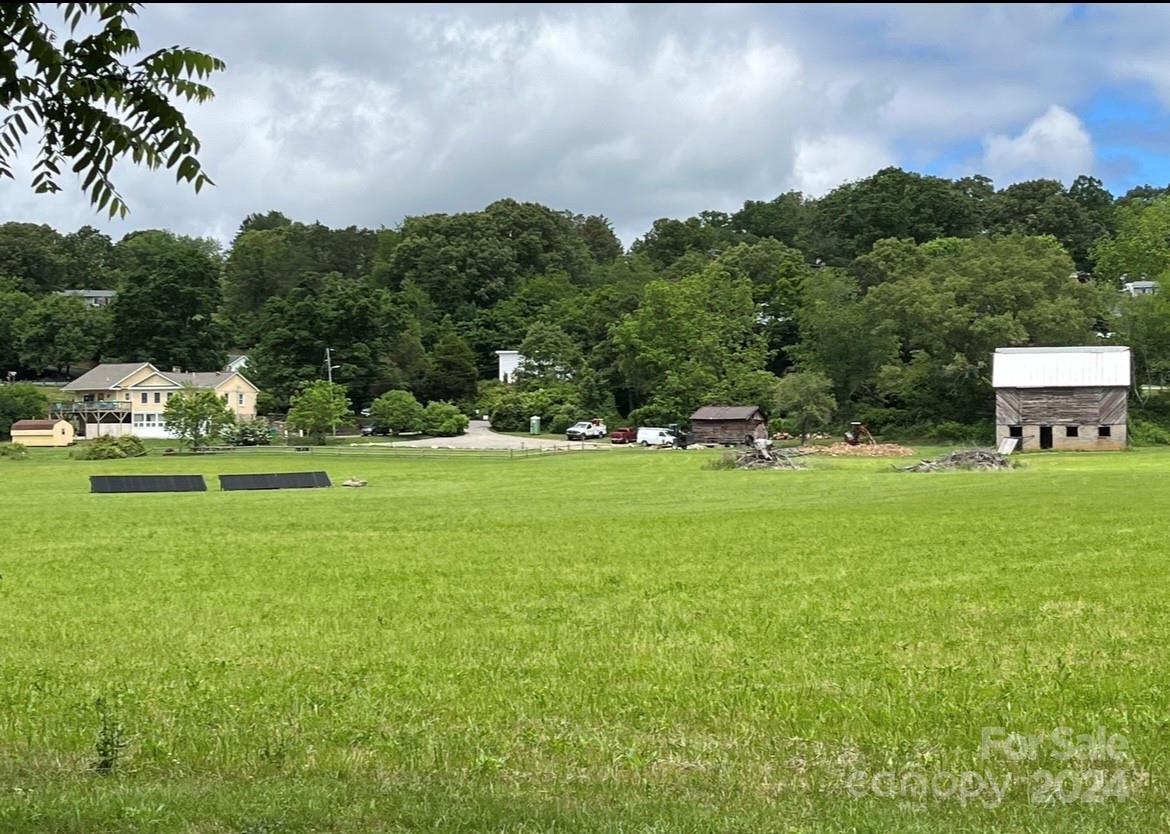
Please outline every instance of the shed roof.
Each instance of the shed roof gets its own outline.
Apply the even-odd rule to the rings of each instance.
[[[759,406],[707,406],[699,409],[691,416],[691,420],[743,420],[750,419],[760,412]]]
[[[19,420],[11,423],[11,430],[14,431],[28,430],[26,431],[39,430],[46,430],[50,431],[54,428],[58,421],[54,420]]]
[[[996,388],[1120,387],[1128,387],[1131,382],[1131,355],[1128,346],[1078,346],[1073,347],[1025,348],[1001,348],[996,350],[993,359],[992,385]]]

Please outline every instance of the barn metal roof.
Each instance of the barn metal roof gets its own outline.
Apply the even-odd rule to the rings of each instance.
[[[1104,387],[1128,387],[1131,382],[1131,353],[1127,346],[1079,346],[1074,347],[1024,348],[1001,348],[996,350],[993,359],[992,385],[996,388]]]
[[[692,415],[691,420],[742,420],[752,418],[760,409],[756,406],[708,406],[699,409]]]

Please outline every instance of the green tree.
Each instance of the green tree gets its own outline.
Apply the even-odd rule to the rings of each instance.
[[[109,334],[109,320],[105,310],[90,308],[79,298],[57,295],[50,295],[34,301],[16,323],[20,360],[23,365],[42,373],[50,367],[62,374],[68,374],[72,366],[96,358]]]
[[[1112,324],[1115,343],[1131,347],[1134,366],[1134,378],[1139,395],[1143,386],[1164,386],[1170,383],[1170,295],[1160,292],[1155,294],[1135,297],[1125,297],[1118,303]]]
[[[815,372],[793,372],[783,377],[777,386],[776,393],[776,408],[781,412],[795,421],[801,434],[802,444],[807,441],[814,428],[825,425],[835,412],[837,404],[833,394],[833,383],[825,376]]]
[[[0,225],[0,275],[10,276],[20,281],[20,289],[31,294],[42,294],[62,289],[71,285],[72,264],[68,254],[65,241],[60,234],[48,226],[29,223],[9,222]]]
[[[226,358],[223,334],[214,316],[221,300],[221,264],[215,254],[217,247],[207,242],[159,232],[139,237],[131,243],[131,267],[112,306],[113,330],[109,352],[125,361],[147,361],[166,369],[176,367],[190,371],[208,371],[222,368]]]
[[[1090,254],[1097,240],[1107,233],[1107,210],[1100,205],[1102,195],[1097,192],[1100,182],[1083,176],[1077,180],[1077,197],[1072,196],[1059,181],[1051,180],[1035,180],[1013,184],[998,192],[989,204],[987,223],[990,231],[1000,234],[1051,235],[1059,241],[1079,269],[1086,270],[1091,266]]]
[[[450,403],[441,401],[431,401],[424,410],[424,430],[428,435],[437,436],[455,436],[463,434],[469,424],[469,420],[467,416],[460,412],[459,408]]]
[[[810,206],[799,191],[782,194],[770,201],[746,201],[741,209],[732,215],[731,222],[734,229],[757,238],[771,238],[792,247],[804,237],[809,220]]]
[[[19,420],[44,418],[48,412],[48,400],[45,394],[35,386],[27,383],[18,383],[0,386],[0,434],[8,436],[12,423]]]
[[[443,328],[430,354],[425,389],[427,399],[461,402],[472,402],[476,396],[478,374],[475,355],[467,344],[448,321]]]
[[[424,408],[409,391],[396,390],[386,392],[373,402],[371,411],[374,427],[398,434],[405,432],[421,432],[424,428]]]
[[[836,403],[850,416],[855,404],[872,396],[875,391],[880,368],[898,357],[898,341],[891,325],[883,321],[877,313],[864,305],[856,279],[834,269],[823,269],[806,285],[803,298],[796,314],[799,333],[799,342],[789,350],[798,370],[821,373],[833,382]]]
[[[516,381],[523,386],[540,385],[573,378],[583,362],[580,346],[559,326],[536,320],[532,324],[519,348],[523,360],[516,373]]]
[[[873,244],[884,238],[906,238],[920,243],[942,237],[972,236],[979,231],[979,209],[972,197],[948,180],[904,171],[898,168],[886,168],[865,179],[838,187],[814,204],[808,235],[801,248],[811,256],[819,258],[831,265],[846,265],[855,258],[869,251]]]
[[[171,394],[164,409],[164,418],[169,432],[191,449],[199,448],[209,439],[216,438],[235,423],[235,416],[221,396],[212,390],[187,387]]]
[[[304,431],[307,436],[319,444],[324,444],[326,435],[352,415],[350,400],[343,386],[321,380],[317,380],[304,385],[291,398],[287,421],[292,428]]]
[[[8,371],[15,370],[22,365],[19,351],[20,321],[33,306],[33,298],[20,289],[21,283],[15,279],[0,277],[0,379],[3,379]]]
[[[393,302],[387,291],[333,273],[322,277],[311,276],[283,297],[272,298],[265,305],[258,319],[256,343],[250,353],[249,377],[273,397],[278,408],[285,405],[300,385],[325,375],[325,355],[328,347],[335,368],[332,377],[346,388],[349,397],[362,409],[372,401],[375,389],[385,390],[387,381],[395,382],[396,371],[390,360],[391,350],[404,327],[402,311]]]
[[[1100,296],[1095,286],[1077,281],[1071,259],[1053,237],[1012,236],[1003,238],[941,239],[918,246],[921,259],[908,261],[900,271],[868,292],[863,302],[872,317],[897,336],[900,360],[882,369],[879,382],[890,404],[907,410],[913,421],[944,419],[966,421],[989,416],[993,403],[990,381],[990,359],[996,347],[1084,344],[1095,338],[1095,324],[1101,316]]]
[[[717,403],[750,403],[770,394],[768,389],[775,377],[765,370],[769,357],[766,343],[759,329],[758,311],[754,302],[751,283],[745,278],[733,276],[722,265],[715,264],[678,282],[657,281],[647,285],[641,305],[611,327],[611,337],[623,383],[632,393],[639,408],[653,407],[653,411],[636,411],[634,419],[669,416],[674,422],[689,415],[698,406]]]
[[[1163,196],[1147,202],[1133,201],[1121,206],[1117,213],[1117,230],[1115,235],[1099,240],[1094,250],[1097,277],[1119,284],[1122,280],[1160,280],[1170,289],[1170,248],[1170,196]]]
[[[616,235],[609,220],[603,216],[590,216],[586,217],[576,216],[573,219],[578,231],[594,261],[599,264],[611,263],[623,254],[623,248],[621,242]]]
[[[0,54],[0,109],[8,114],[0,125],[0,176],[13,177],[12,162],[23,140],[39,130],[38,150],[32,186],[37,193],[57,193],[65,164],[82,178],[82,187],[98,210],[108,209],[110,218],[128,211],[111,178],[114,162],[125,157],[154,169],[162,167],[175,171],[177,179],[192,183],[197,192],[210,181],[196,156],[201,144],[174,101],[207,102],[214,94],[202,81],[225,67],[222,61],[207,54],[177,46],[156,50],[133,62],[124,59],[141,50],[138,34],[127,25],[137,13],[136,3],[64,3],[69,36],[63,40],[40,17],[39,3],[0,4],[0,27],[7,44]],[[93,20],[95,31],[84,37],[74,37],[83,20]]]

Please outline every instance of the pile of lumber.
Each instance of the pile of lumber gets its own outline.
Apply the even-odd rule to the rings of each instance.
[[[814,453],[835,456],[868,457],[878,458],[911,456],[915,454],[913,449],[891,443],[851,445],[843,442],[839,442],[828,446],[811,447]]]
[[[1010,469],[1015,465],[1008,457],[990,449],[974,449],[972,450],[958,450],[932,460],[923,460],[919,463],[908,467],[898,467],[901,471],[922,472],[931,472],[953,470],[977,470],[984,471]]]
[[[793,450],[769,449],[758,447],[753,447],[734,453],[734,469],[806,469],[805,464],[798,459],[806,454],[800,450]]]

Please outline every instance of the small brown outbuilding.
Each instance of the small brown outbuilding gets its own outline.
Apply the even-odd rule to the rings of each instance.
[[[733,445],[743,444],[748,438],[757,439],[767,438],[766,419],[758,406],[708,406],[699,409],[691,416],[693,443],[699,443]]]

